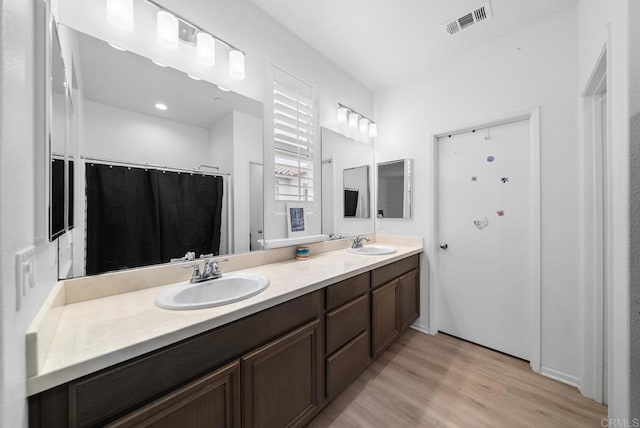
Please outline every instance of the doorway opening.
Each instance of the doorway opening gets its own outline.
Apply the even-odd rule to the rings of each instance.
[[[605,47],[599,58],[583,93],[582,100],[584,123],[584,144],[581,149],[583,165],[583,175],[584,191],[583,198],[582,231],[584,242],[582,255],[584,291],[583,324],[584,322],[582,378],[581,392],[596,401],[607,404],[608,400],[609,357],[608,352],[609,324],[609,293],[612,280],[612,262],[611,239],[612,233],[610,196],[611,192],[610,140],[609,123],[610,112],[607,94],[607,51]]]

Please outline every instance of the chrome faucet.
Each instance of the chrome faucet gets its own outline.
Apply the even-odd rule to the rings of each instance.
[[[365,236],[357,236],[354,240],[351,246],[351,248],[355,249],[362,248],[363,246],[363,241],[370,242],[370,240]]]
[[[201,255],[199,258],[204,259],[204,267],[202,272],[200,271],[200,267],[199,263],[195,263],[191,265],[184,266],[184,268],[194,268],[190,281],[191,284],[217,279],[222,277],[222,273],[219,262],[228,261],[228,259],[220,259],[210,260],[214,256],[211,254],[207,255]]]

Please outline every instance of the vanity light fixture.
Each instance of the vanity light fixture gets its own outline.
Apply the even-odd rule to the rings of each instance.
[[[117,45],[112,43],[108,43],[108,45],[115,49],[119,51],[126,51],[128,50]]]
[[[156,105],[155,103],[155,108],[159,110],[166,111],[168,109],[167,105],[166,105],[162,103],[157,103]]]
[[[197,43],[197,60],[201,65],[210,67],[215,65],[215,39],[211,35],[207,33],[199,32],[196,37]]]
[[[191,74],[187,73],[187,76],[192,79],[198,81],[202,80],[201,78]]]
[[[236,80],[244,80],[246,75],[245,62],[246,54],[235,46],[195,25],[181,16],[167,10],[155,0],[143,0],[148,4],[157,9],[156,16],[156,38],[159,45],[169,50],[179,50],[180,41],[196,47],[197,62],[202,66],[215,66],[216,44],[225,45],[229,50],[229,76]],[[124,31],[132,31],[134,27],[133,4],[134,0],[106,0],[107,20],[111,24]],[[155,63],[161,66],[166,66],[163,64]]]
[[[157,26],[156,31],[158,44],[163,47],[169,50],[177,50],[179,47],[179,23],[177,18],[172,14],[164,10],[159,10],[157,13]]]
[[[377,124],[367,117],[347,106],[338,102],[338,106],[336,114],[337,123],[340,125],[347,125],[350,130],[358,130],[363,135],[373,138],[377,137]]]
[[[230,89],[227,88],[220,85],[218,85],[218,89],[221,91],[226,92],[230,92]]]
[[[106,17],[108,22],[115,27],[123,31],[131,32],[134,28],[134,15],[133,0],[106,0]]]
[[[245,76],[245,54],[238,50],[232,49],[229,53],[229,73],[230,77],[236,80],[244,80]]]

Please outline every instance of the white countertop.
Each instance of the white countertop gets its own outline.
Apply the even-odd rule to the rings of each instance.
[[[155,306],[154,301],[159,291],[167,286],[151,288],[64,305],[46,357],[38,374],[27,379],[28,394],[32,395],[86,375],[215,328],[367,271],[422,252],[422,245],[394,245],[398,252],[390,255],[366,256],[353,254],[344,249],[318,254],[305,261],[290,260],[254,267],[236,272],[250,272],[264,275],[270,279],[270,285],[264,292],[245,300],[228,305],[198,310],[174,311],[161,309]]]

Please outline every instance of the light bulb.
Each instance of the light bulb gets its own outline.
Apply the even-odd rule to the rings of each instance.
[[[358,124],[359,116],[357,113],[351,112],[348,117],[349,119],[349,125],[348,123],[349,128],[354,130],[358,128]]]
[[[131,32],[134,28],[134,15],[133,0],[106,0],[106,17],[108,22],[115,27],[123,31]]]
[[[166,11],[161,10],[157,12],[157,41],[161,47],[171,50],[177,50],[179,46],[179,23],[177,17]]]
[[[230,77],[236,80],[244,80],[245,76],[245,54],[237,50],[231,50],[229,53],[229,73]]]
[[[338,124],[343,124],[347,123],[348,109],[344,107],[339,107],[337,110],[337,120]]]
[[[369,119],[365,118],[361,118],[359,121],[359,132],[363,134],[367,134],[368,133],[369,125]]]
[[[161,103],[157,103],[156,105],[155,103],[155,108],[159,110],[166,111],[168,108],[165,104]]]
[[[199,63],[204,66],[215,66],[215,41],[213,37],[209,34],[201,32],[197,34],[197,58]]]
[[[368,134],[369,138],[373,138],[377,137],[377,124],[372,122],[372,123],[369,124]]]

